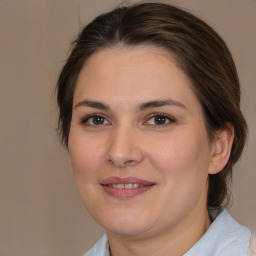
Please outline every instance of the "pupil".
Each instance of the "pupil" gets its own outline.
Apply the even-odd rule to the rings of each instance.
[[[104,118],[103,118],[99,116],[95,116],[94,118],[93,116],[93,120],[94,124],[103,124],[104,122]]]
[[[165,124],[166,120],[166,117],[160,116],[159,117],[155,117],[155,122],[158,126],[159,125]]]

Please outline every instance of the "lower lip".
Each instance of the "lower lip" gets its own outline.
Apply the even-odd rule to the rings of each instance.
[[[139,188],[123,189],[119,189],[109,186],[102,186],[105,191],[108,194],[113,197],[121,199],[129,199],[146,192],[152,188],[154,186],[152,185],[147,185],[149,186],[137,187]]]

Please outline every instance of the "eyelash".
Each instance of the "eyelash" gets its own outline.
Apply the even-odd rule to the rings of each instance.
[[[104,122],[108,120],[102,115],[100,114],[91,114],[87,116],[83,118],[82,117],[81,124],[87,124],[89,126],[96,126],[109,125],[107,124],[90,124],[88,123],[90,119],[96,118],[98,117],[103,119],[104,121]]]
[[[164,118],[166,120],[167,118],[168,122],[169,123],[159,124],[148,124],[151,126],[162,127],[167,126],[171,124],[176,122],[175,118],[174,118],[171,116],[164,113],[154,113],[150,115],[146,122],[150,122],[148,121],[154,118]]]
[[[175,118],[164,113],[152,113],[143,124],[147,124],[147,125],[151,126],[160,127],[158,128],[164,127],[176,122]],[[84,124],[88,126],[95,126],[93,127],[101,126],[105,126],[110,124],[110,123],[103,115],[95,113],[96,114],[91,114],[83,118],[82,117],[81,124]],[[160,124],[150,124],[147,122],[154,118],[162,118],[168,121],[168,123]],[[101,118],[103,121],[103,123],[96,124],[89,124],[89,121],[91,118],[93,123],[93,118],[97,118],[97,117]],[[107,121],[109,123],[105,124],[103,124]],[[156,121],[155,119],[154,121]]]

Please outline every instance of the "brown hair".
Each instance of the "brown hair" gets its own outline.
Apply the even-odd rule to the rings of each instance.
[[[227,179],[231,178],[233,165],[237,162],[241,155],[246,140],[247,130],[246,123],[240,109],[240,86],[236,68],[231,55],[225,43],[217,33],[204,22],[191,14],[174,6],[158,3],[142,3],[118,8],[108,13],[100,15],[83,29],[73,44],[73,49],[60,74],[57,87],[58,93],[57,97],[59,108],[59,132],[63,143],[68,147],[68,141],[72,112],[73,96],[76,83],[79,73],[85,62],[91,55],[100,49],[108,47],[113,47],[119,44],[126,46],[132,46],[148,44],[164,49],[176,57],[180,66],[190,79],[197,97],[203,109],[206,126],[210,140],[212,139],[216,130],[224,128],[230,123],[234,128],[234,140],[229,161],[222,171],[214,175],[209,175],[208,206],[220,206],[224,201],[228,201],[228,192]]]

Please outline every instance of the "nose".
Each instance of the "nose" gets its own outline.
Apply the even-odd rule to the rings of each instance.
[[[106,156],[107,156],[107,161],[108,161],[113,165],[119,168],[122,168],[130,166],[135,166],[142,162],[144,158],[143,149],[142,151],[142,146],[140,143],[139,134],[130,127],[120,127],[113,130],[109,140],[109,144]]]

